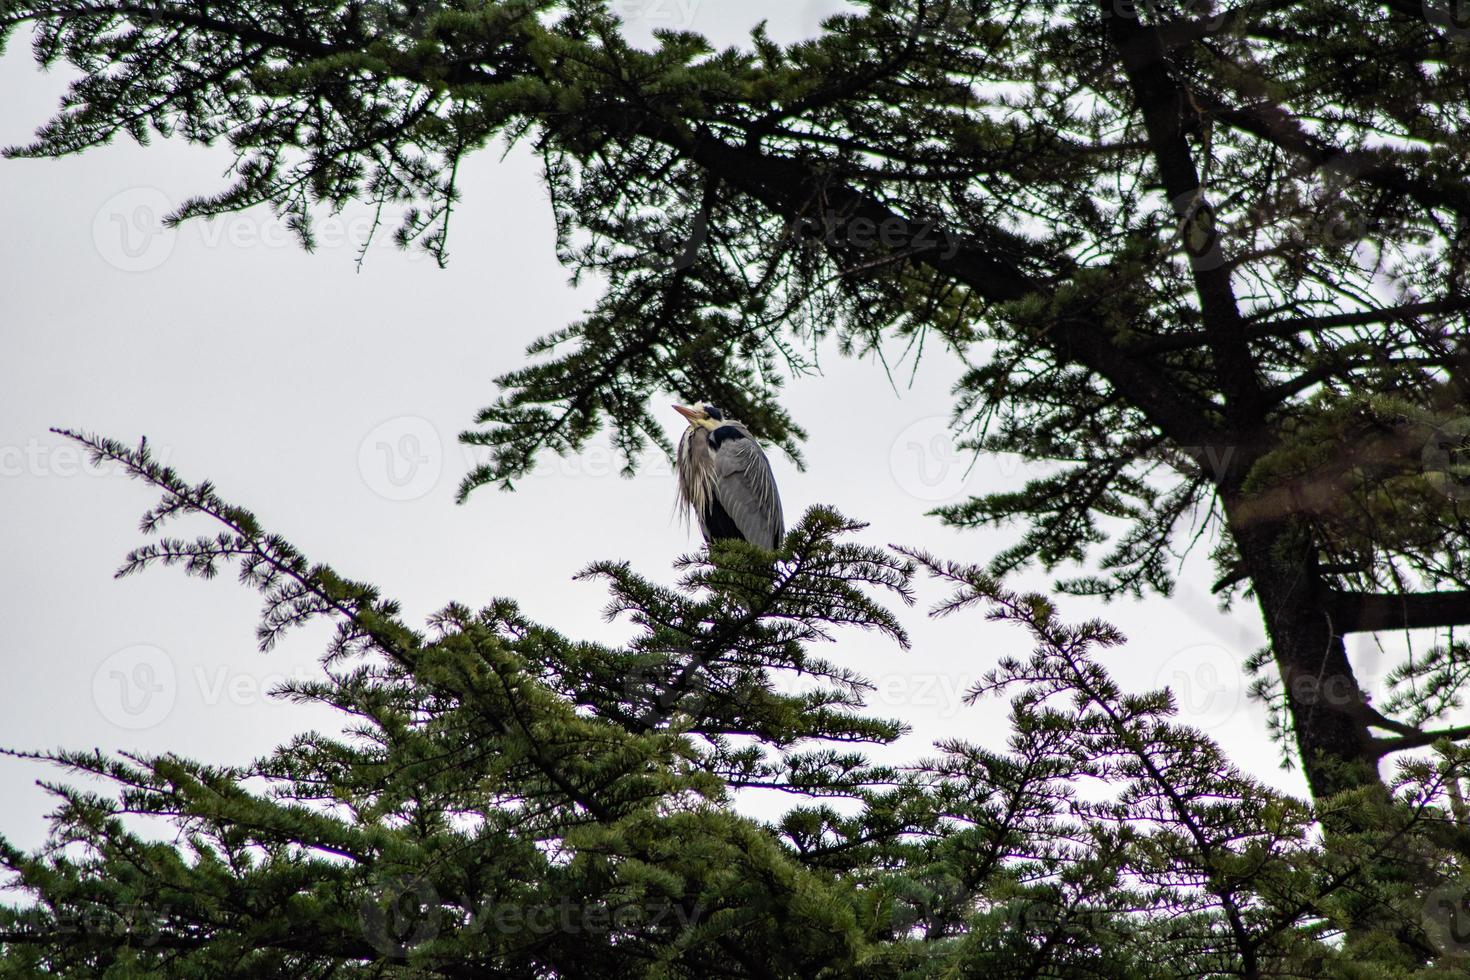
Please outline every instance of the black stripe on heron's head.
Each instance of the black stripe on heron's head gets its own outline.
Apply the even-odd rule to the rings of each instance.
[[[737,440],[746,438],[746,434],[734,425],[725,425],[712,430],[709,436],[709,442],[712,449],[718,449],[727,441]]]
[[[713,405],[706,404],[703,408],[706,415],[715,420],[724,421],[724,416],[720,408]]]

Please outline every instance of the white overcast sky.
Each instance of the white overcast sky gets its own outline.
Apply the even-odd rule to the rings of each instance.
[[[283,676],[312,675],[324,632],[307,633],[264,655],[253,644],[257,597],[226,576],[204,583],[167,569],[116,582],[111,573],[140,538],[135,523],[155,495],[140,484],[87,471],[77,450],[46,431],[49,426],[86,427],[129,442],[143,434],[188,480],[206,479],[316,559],[400,599],[413,622],[454,599],[477,607],[497,595],[517,598],[531,616],[576,637],[623,637],[628,627],[603,622],[604,587],[570,577],[592,559],[623,557],[644,573],[668,580],[671,559],[697,543],[671,516],[673,489],[666,459],[625,480],[605,447],[565,460],[550,458],[512,495],[482,488],[462,507],[451,498],[469,460],[454,438],[495,394],[490,379],[523,363],[526,344],[578,317],[596,286],[573,290],[555,259],[548,201],[528,153],[483,150],[465,170],[447,270],[381,242],[357,273],[354,248],[366,215],[326,225],[318,252],[303,253],[269,214],[258,211],[163,232],[156,218],[186,196],[220,190],[228,154],[167,141],[145,149],[126,142],[65,160],[0,161],[0,337],[0,544],[0,642],[7,676],[0,690],[0,745],[14,749],[79,748],[176,752],[211,762],[244,762],[303,729],[335,724],[329,715],[273,702],[263,694]],[[924,512],[973,492],[1018,486],[1027,470],[1014,458],[961,459],[943,434],[958,364],[938,356],[891,386],[879,364],[827,355],[822,375],[791,383],[786,401],[810,435],[805,474],[780,455],[772,459],[790,523],[817,501],[871,523],[864,540],[921,545],[949,558],[983,562],[1008,535],[949,531]],[[1106,615],[1131,638],[1105,661],[1129,688],[1174,684],[1186,715],[1216,733],[1245,768],[1296,791],[1300,777],[1278,770],[1260,706],[1247,702],[1238,663],[1264,641],[1258,613],[1249,602],[1222,616],[1209,593],[1209,570],[1201,554],[1191,559],[1176,597],[1111,604],[1062,600],[1067,618]],[[934,623],[922,613],[943,591],[923,582],[918,606],[905,615],[915,643],[908,653],[877,637],[847,634],[823,653],[864,672],[879,685],[873,711],[908,719],[914,731],[884,757],[916,759],[942,736],[998,743],[1006,731],[1006,704],[961,705],[959,696],[1004,653],[1026,653],[1028,639],[975,613]],[[780,40],[811,34],[836,1],[625,0],[632,30],[685,25],[736,43],[761,15]],[[38,73],[22,37],[0,61],[0,144],[24,142],[53,109],[66,75]],[[0,758],[0,832],[25,848],[42,843],[50,801],[34,781],[58,775],[32,763]],[[1354,637],[1355,658],[1366,678],[1379,676],[1383,657]],[[667,412],[671,439],[682,420]]]

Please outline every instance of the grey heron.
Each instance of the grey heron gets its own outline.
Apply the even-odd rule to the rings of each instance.
[[[695,516],[706,543],[719,539],[743,540],[769,550],[777,548],[785,534],[781,502],[767,458],[747,427],[738,421],[727,417],[714,405],[691,408],[675,404],[674,408],[690,423],[678,442],[676,459],[679,504]]]

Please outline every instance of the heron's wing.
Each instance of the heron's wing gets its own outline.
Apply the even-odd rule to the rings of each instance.
[[[715,493],[719,502],[747,541],[767,549],[776,549],[784,536],[784,524],[781,504],[775,482],[767,459],[757,442],[746,432],[741,432],[720,440],[713,453],[715,462]]]

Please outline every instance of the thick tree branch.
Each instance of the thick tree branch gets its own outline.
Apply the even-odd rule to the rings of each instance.
[[[1418,731],[1389,739],[1372,739],[1371,748],[1375,758],[1381,758],[1390,753],[1428,746],[1442,740],[1459,741],[1470,737],[1470,725],[1432,731]]]
[[[1264,417],[1262,384],[1242,329],[1244,325],[1213,221],[1213,214],[1185,135],[1185,118],[1193,96],[1173,77],[1158,31],[1140,24],[1136,11],[1102,0],[1104,19],[1109,39],[1118,53],[1132,93],[1141,112],[1160,179],[1182,226],[1207,338],[1230,426],[1238,433],[1253,432]]]
[[[1450,366],[1450,357],[1425,357],[1387,358],[1371,360],[1337,361],[1330,358],[1295,377],[1273,386],[1266,391],[1266,398],[1272,406],[1277,405],[1329,379],[1344,377],[1354,371],[1377,370],[1388,371],[1397,370],[1405,373],[1417,369]]]
[[[1341,514],[1347,494],[1365,479],[1381,480],[1391,475],[1424,472],[1424,448],[1435,435],[1433,425],[1407,423],[1356,434],[1328,463],[1233,501],[1233,522],[1238,529],[1293,514],[1307,516]],[[1449,380],[1430,392],[1423,409],[1430,418],[1451,417],[1470,389],[1470,353],[1460,348],[1444,361],[1449,370]]]
[[[1330,316],[1297,318],[1275,324],[1276,330],[1268,334],[1263,326],[1259,336],[1268,336],[1288,332],[1317,332],[1325,330],[1374,324],[1409,321],[1422,317],[1449,314],[1470,311],[1470,296],[1455,296],[1435,300],[1379,309],[1347,312]]]
[[[856,221],[885,229],[885,239],[894,243],[893,252],[956,279],[980,297],[991,302],[1007,302],[1035,294],[1046,295],[1055,287],[1028,274],[1009,250],[1009,236],[997,229],[981,229],[976,235],[962,236],[928,222],[902,216],[870,195],[818,173],[808,164],[728,143],[708,133],[691,134],[672,125],[648,121],[640,134],[679,150],[710,173],[766,205],[775,214],[793,222],[808,216],[817,199],[824,203],[824,220],[834,221],[827,234],[841,238]],[[1111,342],[1111,332],[1084,310],[1057,319],[1041,342],[1061,360],[1077,363],[1106,380],[1140,408],[1154,425],[1173,441],[1186,446],[1212,446],[1220,437],[1209,401],[1188,396],[1151,366]],[[992,233],[1001,244],[987,245],[978,236]]]
[[[1291,515],[1328,516],[1342,513],[1345,500],[1356,482],[1367,472],[1378,478],[1419,468],[1426,432],[1419,426],[1403,426],[1389,432],[1361,437],[1345,444],[1329,463],[1240,498],[1235,504],[1232,523],[1237,528],[1281,520]]]
[[[1421,181],[1394,160],[1396,156],[1410,154],[1407,150],[1348,151],[1333,145],[1310,133],[1284,107],[1269,101],[1243,107],[1232,106],[1210,92],[1195,92],[1198,103],[1212,117],[1237,130],[1247,133],[1295,156],[1316,168],[1331,168],[1347,177],[1411,199],[1426,208],[1443,208],[1461,215],[1470,214],[1470,189],[1463,184],[1445,185]],[[1250,92],[1266,100],[1263,84],[1259,93]]]
[[[1320,317],[1300,317],[1246,325],[1243,330],[1244,337],[1251,340],[1318,333],[1338,329],[1410,321],[1425,317],[1470,311],[1470,296],[1460,296],[1390,307],[1354,311]],[[1209,336],[1202,331],[1189,331],[1148,340],[1129,346],[1130,353],[1148,356],[1205,346]]]
[[[1328,596],[1334,627],[1341,633],[1370,632],[1385,630],[1436,628],[1470,625],[1470,591],[1411,593],[1397,594],[1356,593],[1334,591]]]

